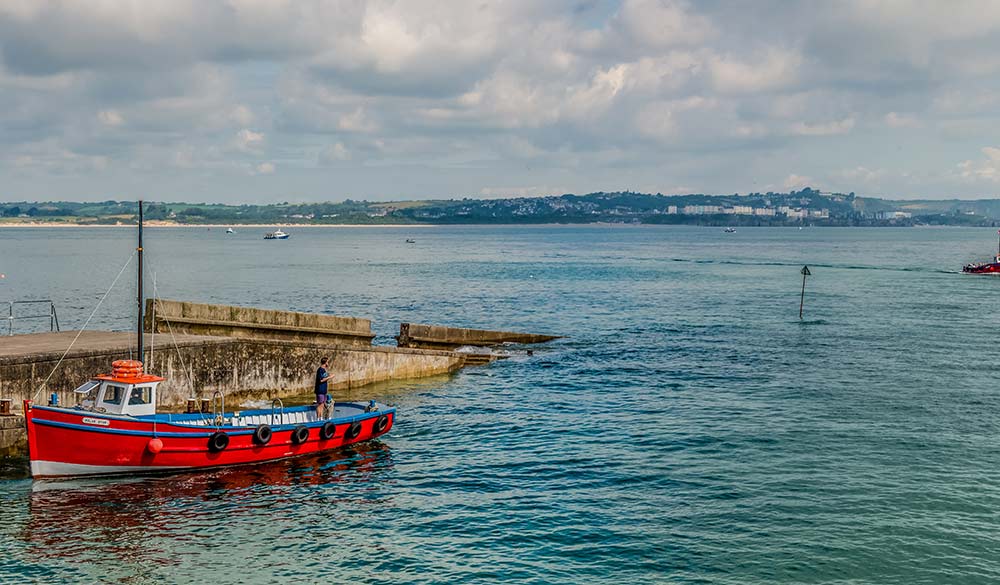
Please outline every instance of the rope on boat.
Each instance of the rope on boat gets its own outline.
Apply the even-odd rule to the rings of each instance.
[[[176,352],[181,363],[181,367],[189,381],[192,392],[194,389],[194,384],[193,377],[188,370],[184,360],[183,355],[180,351],[173,332],[172,327],[168,318],[163,318],[167,325],[170,336]],[[153,304],[155,316],[155,307],[159,302],[159,298],[154,278],[154,302]],[[155,319],[152,326],[155,330]]]
[[[133,249],[133,253],[122,267],[118,274],[114,279],[108,289],[101,298],[97,305],[80,330],[79,330],[71,343],[64,352],[49,374],[33,395],[32,402],[36,401],[40,393],[44,390],[52,376],[64,360],[75,344],[82,333],[87,327],[92,319],[96,314],[104,300],[108,297],[118,280],[124,272],[135,256],[137,252]]]

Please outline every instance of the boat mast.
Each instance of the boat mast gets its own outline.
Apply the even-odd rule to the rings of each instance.
[[[138,241],[137,252],[138,264],[137,287],[137,305],[138,309],[137,313],[138,317],[137,322],[137,353],[139,362],[143,364],[143,319],[143,249],[142,236],[143,224],[143,213],[142,200],[138,200]]]

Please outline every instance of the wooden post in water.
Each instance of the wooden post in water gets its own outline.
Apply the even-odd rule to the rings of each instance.
[[[800,272],[802,275],[802,285],[800,301],[800,308],[799,317],[801,321],[803,318],[804,296],[805,285],[807,276],[812,275],[807,265],[803,267]]]

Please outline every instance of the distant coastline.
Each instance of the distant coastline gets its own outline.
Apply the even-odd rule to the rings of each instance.
[[[154,221],[144,221],[144,227],[151,228],[207,228],[264,229],[272,227],[279,228],[356,228],[363,227],[392,228],[412,228],[435,227],[436,224],[304,224],[282,223],[252,224],[188,224]],[[136,223],[106,224],[86,223],[52,222],[0,222],[0,229],[11,228],[19,229],[30,228],[136,228]]]
[[[962,200],[890,200],[804,188],[798,191],[716,195],[695,194],[679,195],[647,194],[626,191],[491,199],[473,198],[378,202],[347,200],[339,202],[305,203],[282,202],[267,205],[147,202],[144,208],[145,223],[151,227],[283,227],[397,227],[439,225],[577,225],[600,224],[691,225],[726,227],[799,226],[864,227],[959,226],[996,227],[1000,220],[1000,199]],[[74,227],[136,225],[138,208],[136,201],[107,201],[92,203],[61,201],[0,203],[0,227]]]

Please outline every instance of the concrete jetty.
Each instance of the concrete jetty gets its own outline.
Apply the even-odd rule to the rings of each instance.
[[[535,344],[559,339],[560,336],[501,331],[473,329],[410,323],[401,323],[397,340],[399,347],[449,350],[465,346],[488,347],[507,343],[526,344]]]
[[[332,388],[349,388],[382,381],[436,375],[451,372],[465,365],[465,356],[455,352],[415,350],[402,348],[321,344],[290,341],[191,335],[145,334],[147,371],[168,378],[159,387],[159,405],[168,408],[182,406],[189,397],[209,397],[217,390],[233,396],[261,395],[271,398],[303,394],[311,391],[316,365],[321,356],[331,357]],[[113,360],[134,358],[135,337],[129,332],[68,332],[0,337],[0,395],[13,399],[17,410],[24,399],[46,400],[54,391],[62,404],[74,404],[73,389],[94,375],[108,371]],[[38,391],[78,333],[79,338],[40,393]]]
[[[157,299],[146,299],[144,328],[147,332],[202,335],[296,341],[300,342],[357,346],[370,346],[374,337],[369,319],[223,305],[218,305]]]

